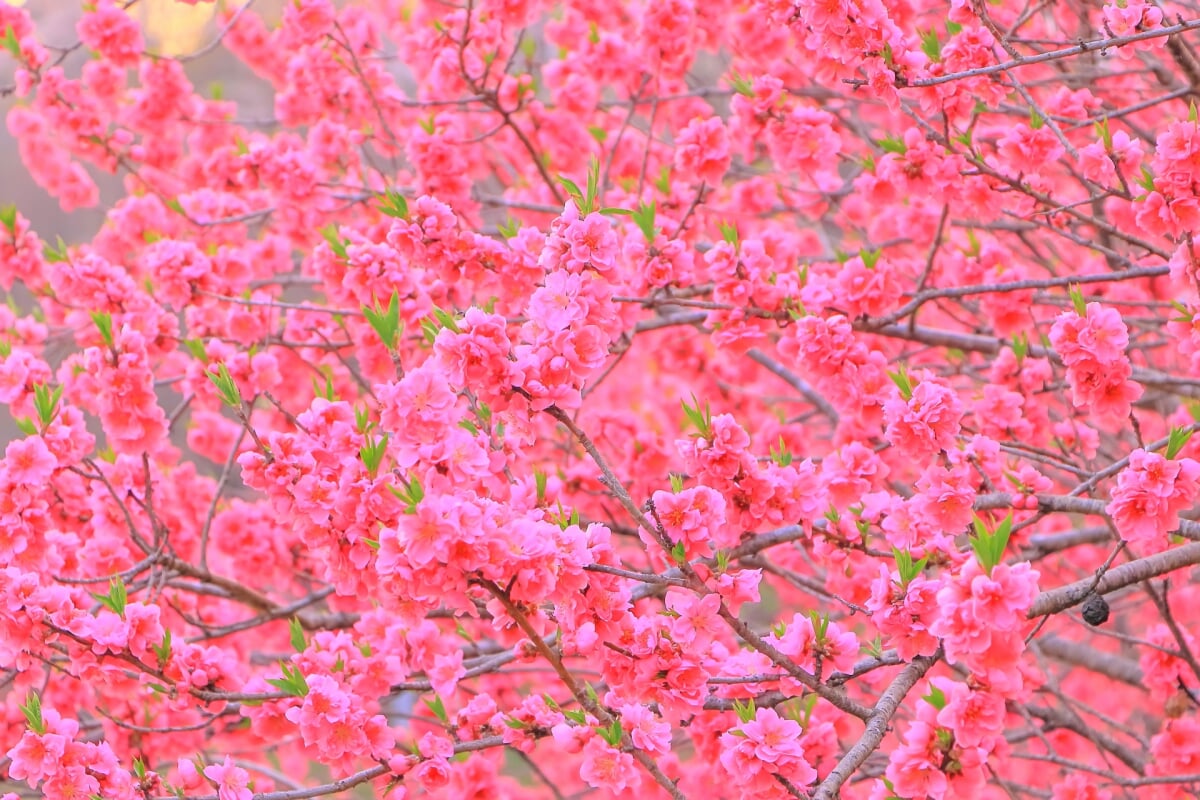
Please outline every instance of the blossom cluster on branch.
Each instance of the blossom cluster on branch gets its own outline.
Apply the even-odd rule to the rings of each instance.
[[[0,394],[18,431],[0,459],[0,799],[301,800],[354,791],[386,798],[794,798],[864,800],[1186,798],[1200,791],[1199,521],[1200,429],[1200,59],[1197,3],[866,0],[287,0],[277,20],[251,0],[221,1],[210,43],[178,59],[152,53],[127,1],[82,2],[74,44],[48,44],[27,8],[0,2],[0,65],[13,75],[6,122],[25,170],[64,210],[103,207],[105,223],[84,242],[49,242],[17,207],[0,208]],[[274,92],[268,120],[190,81],[188,64],[200,57],[236,59]],[[119,197],[101,198],[99,174],[118,176]]]

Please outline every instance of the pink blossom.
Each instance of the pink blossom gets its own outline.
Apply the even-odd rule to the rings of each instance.
[[[248,788],[249,774],[246,770],[233,764],[229,756],[226,756],[224,762],[219,765],[215,764],[207,766],[203,771],[204,776],[217,785],[219,800],[250,800],[253,792]]]
[[[960,426],[962,405],[955,393],[947,387],[933,381],[925,380],[916,385],[909,400],[894,398],[885,404],[884,413],[888,423],[887,432],[888,440],[907,454],[914,457],[920,457],[942,450],[953,449]]]
[[[48,448],[43,438],[38,435],[11,441],[5,449],[4,470],[10,481],[36,486],[48,480],[58,466],[57,461]]]
[[[580,777],[590,786],[614,792],[619,792],[638,787],[641,782],[641,776],[631,754],[614,749],[597,736],[585,743],[583,750],[583,761],[580,771]]]

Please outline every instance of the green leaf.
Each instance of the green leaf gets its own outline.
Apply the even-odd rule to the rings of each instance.
[[[879,147],[886,152],[901,155],[907,153],[907,146],[903,140],[896,137],[889,136],[882,139],[878,142]]]
[[[742,723],[746,723],[755,720],[757,710],[756,708],[754,698],[750,698],[744,702],[737,699],[732,700],[733,709]]]
[[[741,75],[737,71],[733,71],[726,77],[734,91],[746,97],[754,98],[753,84],[749,79]]]
[[[1188,442],[1195,431],[1191,428],[1171,428],[1165,455],[1167,459],[1174,459]]]
[[[1045,126],[1045,120],[1036,110],[1030,110],[1030,128],[1037,131]]]
[[[415,514],[417,505],[423,500],[424,496],[423,488],[418,480],[415,477],[406,482],[402,480],[402,487],[398,487],[389,485],[388,490],[395,496],[407,505],[406,513],[411,514]]]
[[[590,158],[587,180],[587,194],[585,198],[587,210],[581,209],[581,214],[585,215],[590,213],[598,207],[600,167],[599,159],[594,155]]]
[[[560,175],[557,180],[566,190],[568,195],[575,203],[580,212],[581,216],[586,214],[583,210],[584,204],[584,198],[583,191],[573,181],[566,177]]]
[[[539,469],[535,468],[534,473],[537,501],[539,505],[544,504],[546,497],[546,492],[548,477],[546,473]]]
[[[337,226],[331,224],[320,231],[321,235],[328,244],[333,253],[342,260],[346,260],[348,257],[346,246],[339,234]]]
[[[652,201],[649,203],[640,203],[631,215],[633,220],[641,232],[648,243],[653,243],[657,232],[656,223],[656,202]]]
[[[676,563],[682,566],[686,561],[686,552],[684,543],[682,541],[675,544],[672,548],[670,552],[673,559]]]
[[[187,339],[182,342],[184,346],[192,356],[194,358],[199,361],[207,361],[207,355],[206,348],[203,342],[198,339]]]
[[[699,435],[706,439],[712,439],[711,411],[707,401],[701,410],[700,403],[694,394],[692,396],[693,406],[689,406],[686,401],[681,401],[687,422],[698,430]]]
[[[434,714],[437,719],[444,724],[448,724],[448,715],[443,701],[436,693],[433,700],[425,699],[424,701],[426,705]]]
[[[0,206],[0,223],[9,231],[10,235],[15,235],[17,213],[17,209],[15,205]]]
[[[30,729],[37,735],[43,735],[47,731],[43,719],[40,698],[36,693],[31,692],[27,695],[26,704],[19,706],[26,719]]]
[[[1143,165],[1137,183],[1148,192],[1152,192],[1155,191],[1155,183],[1153,173],[1147,166]]]
[[[68,261],[69,256],[67,246],[60,237],[58,237],[56,246],[52,246],[47,243],[43,245],[43,258],[50,263],[60,263]]]
[[[290,643],[297,652],[303,652],[307,647],[307,642],[305,632],[298,616],[292,618],[289,622]]]
[[[409,215],[407,200],[403,195],[393,189],[388,189],[383,195],[383,202],[379,209],[383,214],[392,217],[407,220]]]
[[[934,30],[923,32],[920,33],[922,51],[928,56],[931,62],[937,62],[941,61],[942,55],[941,56],[942,45],[938,33]]]
[[[673,494],[679,494],[683,489],[683,484],[684,480],[682,475],[675,473],[670,473],[669,478],[670,484]]]
[[[441,327],[445,328],[456,334],[462,333],[460,329],[457,325],[457,321],[455,316],[437,306],[433,306],[432,314]]]
[[[20,45],[12,25],[6,25],[4,35],[2,41],[4,48],[12,55],[14,59],[20,59]]]
[[[1024,360],[1028,353],[1029,347],[1029,341],[1027,335],[1024,333],[1012,336],[1011,347],[1017,362],[1018,366],[1022,365]]]
[[[92,592],[92,597],[115,613],[122,617],[124,616],[127,600],[127,591],[123,580],[119,575],[110,579],[110,588],[108,594],[104,595]]]
[[[655,187],[661,194],[670,195],[670,183],[671,171],[669,165],[665,164],[661,168],[659,176],[654,183]]]
[[[769,452],[771,460],[778,465],[782,467],[789,466],[793,460],[793,456],[787,448],[782,435],[779,435],[778,447],[772,446]]]
[[[896,386],[902,397],[906,402],[912,398],[913,388],[910,378],[904,365],[900,365],[898,369],[894,372],[888,372],[889,377]]]
[[[518,233],[521,227],[519,220],[509,217],[506,223],[497,224],[497,230],[506,240],[514,238]]]
[[[893,554],[901,580],[903,586],[907,587],[909,583],[922,573],[928,561],[928,555],[914,562],[910,551],[893,548]]]
[[[597,726],[596,731],[606,743],[615,748],[620,747],[623,734],[621,723],[619,719],[613,719],[611,723],[607,726]]]
[[[150,645],[155,654],[158,662],[159,669],[163,669],[169,660],[171,652],[172,636],[170,629],[164,631],[163,639],[159,645]]]
[[[400,301],[397,290],[393,290],[387,308],[382,308],[376,299],[373,308],[364,305],[361,310],[368,323],[379,337],[382,342],[389,351],[395,353],[397,349],[399,337],[402,331],[402,325],[399,318]]]
[[[93,312],[90,316],[97,327],[104,342],[111,350],[115,345],[115,341],[113,331],[113,323],[111,315],[105,312]]]
[[[1013,519],[1011,511],[1006,517],[993,531],[989,531],[983,521],[977,515],[972,523],[976,533],[970,537],[971,546],[980,564],[989,576],[994,567],[1003,561],[1004,556],[1011,534]]]
[[[1086,302],[1078,285],[1073,283],[1069,288],[1069,296],[1072,302],[1075,313],[1081,317],[1085,317],[1087,312],[1086,307]]]
[[[390,434],[385,434],[377,439],[371,435],[367,436],[364,443],[360,449],[360,456],[372,479],[377,475],[385,455]]]
[[[315,377],[312,380],[312,384],[314,396],[323,398],[331,402],[336,401],[337,397],[330,374],[326,371],[324,387],[320,385]]]
[[[930,690],[929,694],[924,696],[922,699],[939,711],[945,708],[948,702],[948,699],[943,691],[937,686],[930,684]]]
[[[207,370],[206,374],[217,389],[222,401],[233,408],[242,409],[242,400],[239,388],[233,380],[224,364],[218,364],[216,373]]]
[[[287,694],[298,697],[305,697],[310,691],[305,677],[298,667],[281,661],[280,666],[283,677],[279,679],[267,679],[267,683]]]
[[[863,250],[858,254],[866,269],[870,270],[874,270],[878,262],[881,255],[881,250]]]
[[[732,245],[735,249],[739,247],[740,243],[740,238],[736,223],[723,221],[718,223],[718,229],[724,241]]]
[[[826,641],[830,619],[827,613],[814,611],[809,611],[809,617],[813,625],[815,641],[820,645]]]
[[[34,406],[43,429],[50,425],[57,414],[59,402],[63,392],[63,388],[61,384],[51,390],[43,384],[35,384],[34,389]]]

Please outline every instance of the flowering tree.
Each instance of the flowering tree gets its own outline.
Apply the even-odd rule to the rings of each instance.
[[[0,309],[0,395],[20,429],[0,467],[0,796],[302,800],[353,789],[394,798],[1174,798],[1200,790],[1200,590],[1188,573],[1200,560],[1200,524],[1189,520],[1200,482],[1190,436],[1200,425],[1200,268],[1192,232],[1200,225],[1200,57],[1191,45],[1200,10],[1194,3],[952,2],[857,0],[464,0],[289,1],[274,28],[247,1],[224,6],[213,42],[273,85],[274,119],[243,122],[236,104],[196,93],[180,60],[147,54],[139,26],[115,0],[87,2],[73,48],[46,47],[25,10],[0,3],[2,43],[16,75],[7,122],[28,172],[67,210],[100,204],[94,171],[118,173],[125,186],[95,238],[77,245],[44,242],[16,207],[0,211],[0,285],[20,299]]]

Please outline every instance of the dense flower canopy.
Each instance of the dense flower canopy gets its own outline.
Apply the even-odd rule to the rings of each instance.
[[[17,206],[0,211],[0,394],[19,430],[0,460],[0,798],[298,800],[341,793],[398,798],[901,798],[1185,798],[1200,792],[1200,583],[1199,464],[1191,435],[1200,425],[1200,114],[1200,6],[1190,3],[871,0],[287,0],[278,20],[248,0],[221,2],[205,52],[240,61],[274,91],[269,120],[190,83],[187,57],[157,55],[126,2],[88,0],[69,46],[50,47],[27,8],[0,3],[9,129],[25,170],[65,211],[102,206],[106,223],[86,242],[47,242]],[[101,198],[102,171],[123,181],[119,198]]]

